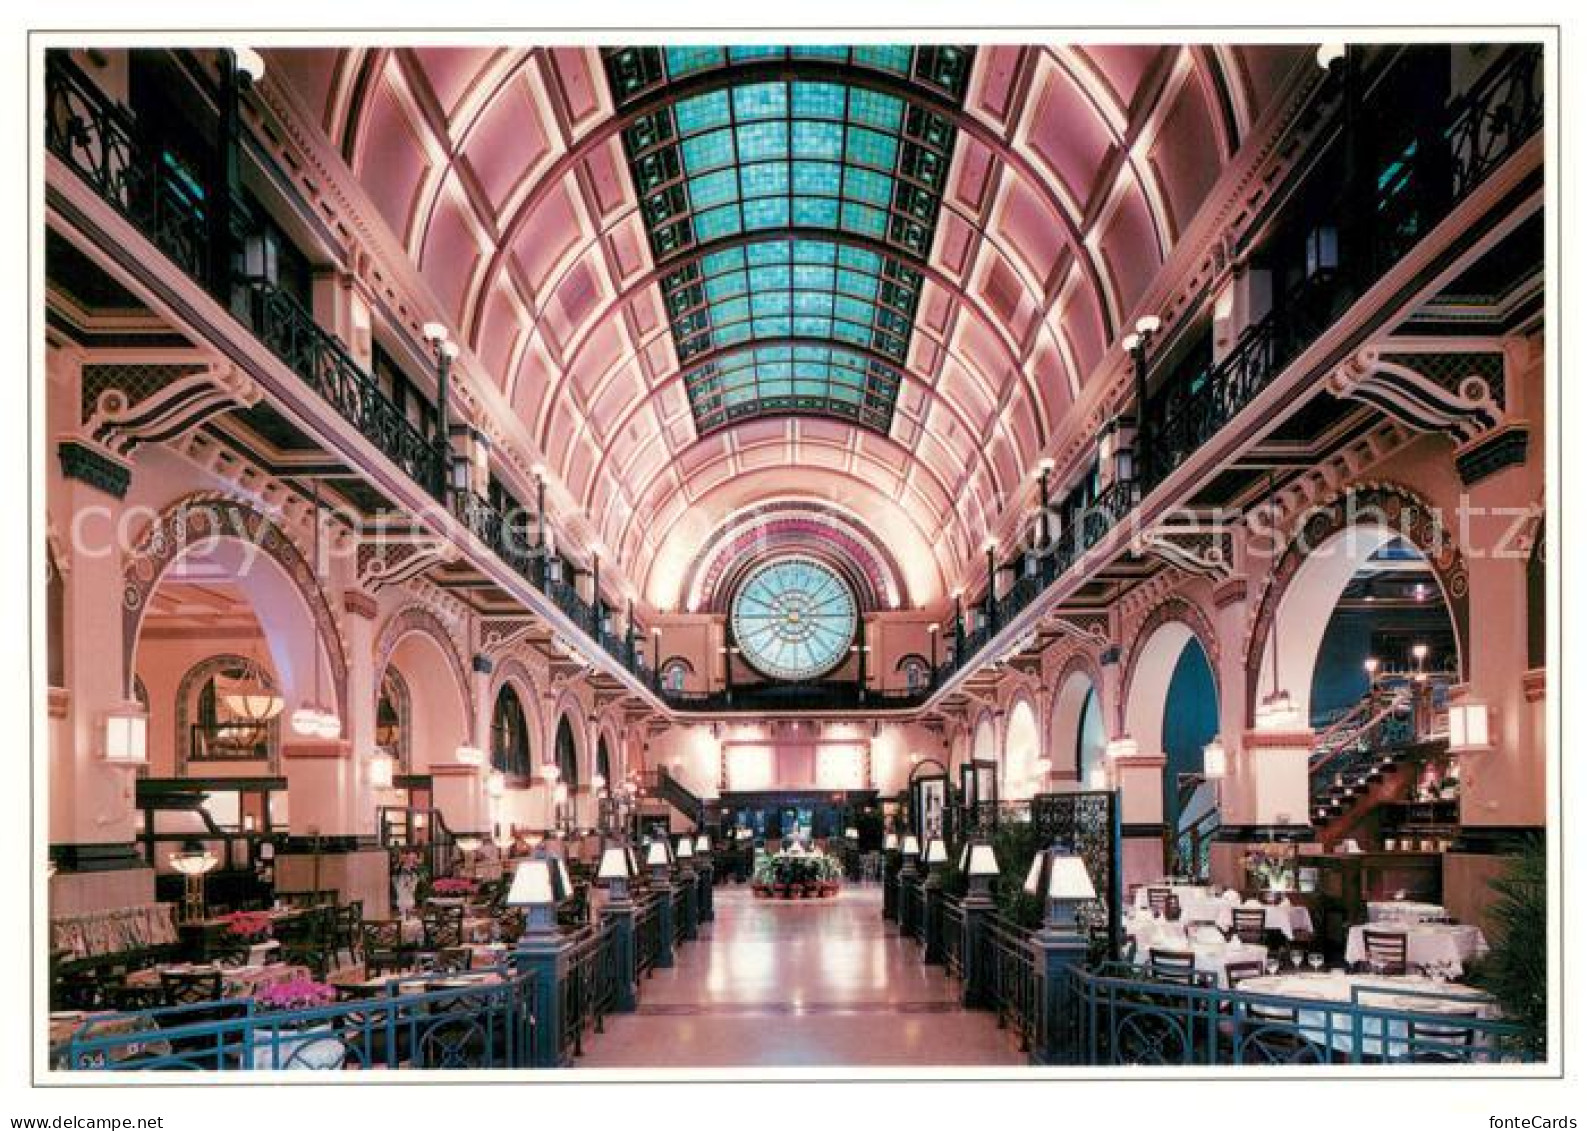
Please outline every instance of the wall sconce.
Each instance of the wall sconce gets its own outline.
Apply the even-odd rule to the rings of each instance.
[[[1218,735],[1203,747],[1203,776],[1208,780],[1220,780],[1227,776],[1228,765],[1226,749]]]
[[[1095,765],[1088,771],[1087,784],[1092,791],[1104,791],[1108,789],[1108,772],[1105,765]]]
[[[1293,731],[1302,729],[1300,715],[1287,691],[1279,690],[1264,698],[1257,708],[1255,715],[1255,726],[1258,731],[1275,732]]]
[[[372,789],[391,789],[394,784],[395,759],[388,753],[383,750],[378,750],[369,758],[369,778]]]
[[[460,764],[472,767],[478,767],[484,765],[485,757],[482,749],[468,744],[458,745],[454,755],[455,761]]]
[[[493,770],[487,775],[486,784],[486,790],[489,797],[498,799],[504,796],[506,788],[505,774],[499,770]]]
[[[1449,750],[1454,753],[1469,753],[1486,752],[1492,750],[1490,709],[1486,703],[1475,700],[1466,700],[1450,706],[1448,712]]]
[[[147,764],[147,714],[140,702],[129,700],[116,705],[105,713],[105,727],[104,760],[108,763],[131,766]]]
[[[1105,756],[1110,759],[1128,758],[1136,756],[1139,752],[1138,743],[1130,736],[1126,734],[1110,740],[1105,747]]]

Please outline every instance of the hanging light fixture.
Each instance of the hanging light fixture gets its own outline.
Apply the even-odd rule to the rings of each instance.
[[[1255,714],[1255,729],[1269,732],[1296,730],[1300,728],[1299,713],[1287,691],[1280,688],[1279,664],[1280,648],[1279,621],[1279,602],[1275,602],[1273,610],[1272,631],[1272,690],[1258,705]],[[1274,532],[1278,527],[1278,515],[1274,493],[1274,476],[1270,471],[1268,487],[1268,505]]]
[[[252,647],[237,675],[233,677],[218,675],[214,681],[217,696],[233,722],[261,733],[266,724],[280,715],[284,707],[284,700],[267,681]]]
[[[292,729],[301,736],[333,740],[340,738],[342,722],[335,712],[322,705],[320,679],[319,644],[317,631],[312,656],[314,675],[314,692],[312,701],[302,705],[292,714]],[[313,568],[319,570],[321,560],[320,539],[320,506],[318,479],[312,481],[312,496],[314,515],[312,542]]]

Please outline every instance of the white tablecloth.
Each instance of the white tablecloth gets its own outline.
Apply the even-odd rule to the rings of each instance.
[[[1466,963],[1487,953],[1488,946],[1480,929],[1470,924],[1439,924],[1427,923],[1411,924],[1381,922],[1370,925],[1372,930],[1407,934],[1407,964],[1415,968],[1436,962],[1446,964],[1451,974],[1460,976]],[[1368,960],[1364,936],[1367,926],[1357,925],[1349,929],[1345,954],[1346,960],[1351,964]]]
[[[1499,1016],[1492,999],[1476,989],[1451,983],[1440,984],[1423,976],[1383,977],[1325,973],[1266,975],[1241,982],[1240,992],[1330,1003],[1346,1007],[1354,1001],[1365,1009],[1387,1009],[1429,1014],[1473,1014],[1480,1020]],[[1314,1044],[1327,1045],[1344,1054],[1351,1054],[1355,1045],[1353,1017],[1343,1010],[1299,1008],[1296,1015],[1301,1034]],[[1368,1016],[1361,1021],[1362,1056],[1400,1058],[1408,1056],[1408,1023]],[[1360,994],[1354,993],[1356,987],[1363,987]]]
[[[1314,932],[1313,923],[1308,909],[1304,906],[1282,903],[1278,905],[1266,906],[1266,929],[1280,932],[1286,939],[1292,940],[1298,935],[1303,933],[1309,935]]]
[[[1369,901],[1367,905],[1368,919],[1370,923],[1389,922],[1419,922],[1444,918],[1447,914],[1444,906],[1428,903],[1399,900],[1390,901]]]
[[[1204,885],[1173,885],[1172,890],[1179,903],[1181,921],[1213,923],[1226,931],[1232,928],[1231,903],[1220,897],[1212,895],[1210,888]],[[1144,886],[1137,894],[1135,905],[1136,911],[1149,913],[1150,906],[1146,890]]]

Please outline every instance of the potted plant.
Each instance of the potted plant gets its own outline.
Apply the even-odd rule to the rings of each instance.
[[[226,934],[231,940],[247,946],[247,963],[263,965],[270,951],[279,947],[272,938],[272,921],[268,913],[263,911],[239,911],[226,916],[223,921]]]
[[[255,1029],[251,1054],[251,1067],[257,1070],[288,1069],[338,1069],[342,1067],[346,1051],[328,1019],[317,1012],[335,1001],[337,993],[333,987],[307,978],[297,977],[265,987],[254,995],[254,1004],[261,1014],[274,1015]]]
[[[1488,911],[1492,948],[1473,970],[1469,981],[1494,995],[1506,1020],[1518,1024],[1522,1031],[1515,1041],[1516,1051],[1538,1060],[1547,1056],[1547,1028],[1548,918],[1546,845],[1541,835],[1528,835],[1506,873],[1488,882],[1497,898]]]

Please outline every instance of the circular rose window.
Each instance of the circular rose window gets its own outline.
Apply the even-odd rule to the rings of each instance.
[[[816,560],[786,557],[755,568],[740,586],[731,603],[732,631],[744,660],[767,677],[788,681],[808,680],[826,674],[843,662],[855,636],[858,610],[853,593],[835,571]]]

